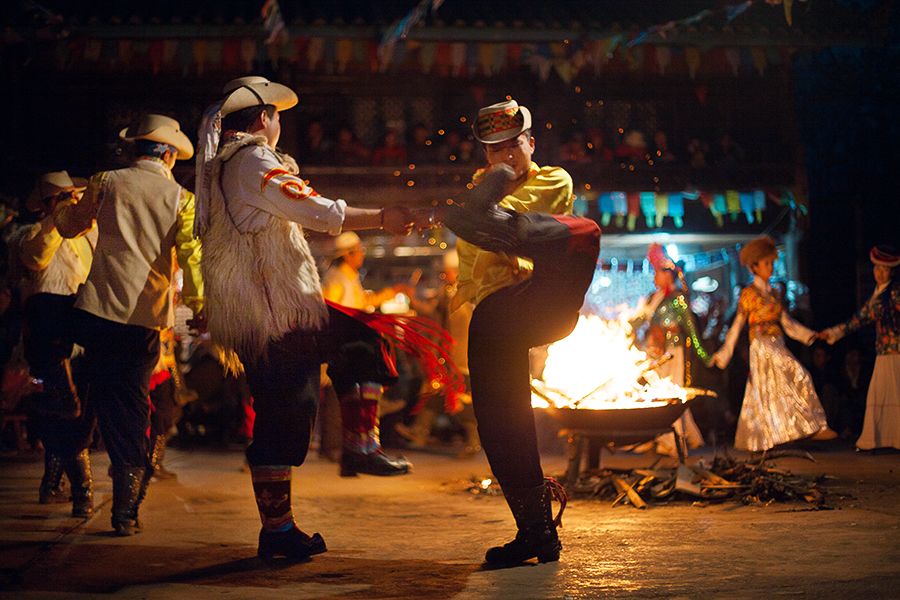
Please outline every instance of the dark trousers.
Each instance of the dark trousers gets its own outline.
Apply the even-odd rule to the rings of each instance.
[[[43,392],[34,395],[34,404],[29,416],[29,425],[48,452],[70,459],[89,446],[95,423],[93,412],[83,393],[84,383],[82,375],[70,359],[73,350],[72,329],[74,295],[40,293],[29,297],[25,304],[26,325],[23,337],[25,355],[32,376],[43,381]],[[76,406],[80,401],[80,415],[76,418],[62,418],[53,412],[62,407]]]
[[[253,361],[243,360],[256,415],[253,430],[253,440],[247,450],[247,459],[251,466],[274,465],[300,465],[305,461],[316,416],[320,390],[321,364],[327,362],[329,375],[338,394],[343,394],[358,383],[369,382],[387,384],[395,382],[395,374],[385,362],[380,335],[362,323],[329,306],[329,323],[323,330],[314,332],[298,330],[292,331],[279,340],[270,342],[264,355]]]
[[[144,468],[150,466],[150,450],[149,435],[150,423],[149,382],[152,371],[159,358],[159,331],[143,327],[119,323],[76,309],[76,341],[85,348],[85,359],[88,384],[88,402],[93,403],[104,442],[114,468]]]
[[[543,480],[531,402],[528,349],[562,339],[574,329],[586,290],[592,279],[599,250],[599,229],[595,223],[586,219],[526,214],[528,226],[520,254],[532,257],[535,271],[530,279],[491,294],[477,305],[470,325],[468,354],[473,404],[482,444],[494,474],[502,485],[511,488],[528,488],[540,485]]]

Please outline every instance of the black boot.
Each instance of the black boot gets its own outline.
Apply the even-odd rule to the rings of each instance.
[[[64,470],[62,458],[58,455],[46,450],[45,451],[44,458],[45,468],[39,488],[39,503],[42,504],[68,502],[69,498],[62,487],[61,483]]]
[[[276,556],[282,556],[290,559],[302,560],[314,555],[323,553],[327,551],[326,545],[323,538],[318,532],[310,536],[298,528],[294,523],[292,528],[283,532],[271,531],[264,529],[260,530],[258,548],[258,556],[264,559],[270,559]]]
[[[154,445],[152,450],[151,461],[153,468],[153,477],[159,480],[170,479],[176,479],[177,475],[164,467],[164,461],[167,439],[165,435],[156,435],[154,441]]]
[[[72,516],[78,518],[87,518],[93,515],[93,487],[92,472],[89,451],[84,449],[65,464],[65,472],[70,481],[72,496]]]
[[[566,502],[565,492],[561,485],[554,480],[548,479],[542,485],[532,488],[503,488],[504,494],[516,521],[518,531],[514,540],[502,546],[489,548],[485,556],[485,562],[492,566],[514,566],[536,557],[540,563],[558,561],[562,547],[557,534],[557,527],[561,525],[561,518]],[[551,501],[554,497],[560,501],[561,509],[555,520],[552,516]]]
[[[130,536],[139,532],[141,527],[137,517],[137,510],[146,488],[145,480],[150,481],[145,467],[125,466],[113,468],[113,491],[112,524],[116,534],[120,536]]]
[[[409,473],[412,465],[403,455],[392,460],[380,448],[371,454],[364,454],[345,450],[341,455],[340,476],[345,477],[353,477],[360,473],[379,476],[386,476],[401,475]]]

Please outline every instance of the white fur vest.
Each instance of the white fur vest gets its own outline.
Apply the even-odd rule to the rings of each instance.
[[[205,289],[208,330],[212,340],[225,351],[224,361],[226,368],[236,372],[241,369],[240,359],[253,361],[264,355],[267,344],[296,329],[319,329],[327,322],[327,312],[315,263],[300,225],[271,215],[265,228],[251,233],[242,233],[236,227],[226,206],[228,192],[222,189],[222,171],[237,152],[250,145],[265,145],[265,137],[245,135],[224,146],[212,161],[210,174],[209,227],[202,237],[203,257],[201,263]],[[297,173],[296,163],[288,157],[283,159],[286,169]]]

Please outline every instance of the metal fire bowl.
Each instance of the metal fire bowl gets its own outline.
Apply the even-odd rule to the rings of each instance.
[[[692,401],[682,402],[674,399],[667,404],[661,404],[640,408],[616,409],[571,409],[551,407],[544,409],[559,425],[570,433],[600,437],[607,441],[622,444],[639,443],[651,439],[659,434],[671,431],[672,425],[683,413]]]

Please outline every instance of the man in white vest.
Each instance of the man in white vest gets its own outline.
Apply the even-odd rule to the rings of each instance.
[[[197,231],[204,243],[203,272],[207,290],[207,315],[210,338],[224,349],[224,362],[233,369],[245,368],[256,412],[252,442],[246,451],[262,525],[257,553],[265,559],[278,555],[300,560],[327,550],[320,534],[308,535],[295,525],[291,507],[291,468],[305,461],[318,402],[321,362],[329,362],[329,374],[336,387],[354,388],[361,402],[375,390],[363,389],[359,382],[389,383],[396,374],[382,367],[378,334],[325,304],[316,265],[304,236],[304,228],[336,235],[343,230],[381,229],[394,234],[408,234],[412,224],[407,210],[401,208],[365,209],[349,207],[345,201],[324,198],[298,177],[299,170],[295,160],[275,150],[280,134],[280,112],[296,105],[299,99],[291,89],[263,78],[250,76],[234,80],[224,87],[225,97],[206,111],[199,138]],[[346,333],[360,337],[358,345],[344,345]],[[329,347],[342,347],[339,357]]]
[[[117,534],[124,536],[139,532],[138,510],[153,472],[150,463],[150,409],[148,396],[150,375],[159,358],[160,330],[174,325],[172,276],[179,265],[183,271],[183,299],[197,316],[203,308],[203,286],[199,268],[201,244],[193,237],[194,195],[174,181],[172,170],[176,161],[193,157],[193,147],[175,119],[148,113],[119,134],[121,139],[133,143],[136,159],[130,167],[94,174],[82,200],[57,214],[57,225],[63,237],[75,237],[96,222],[99,236],[91,270],[77,297],[78,341],[85,349],[91,397],[112,466],[113,486],[112,524]]]

